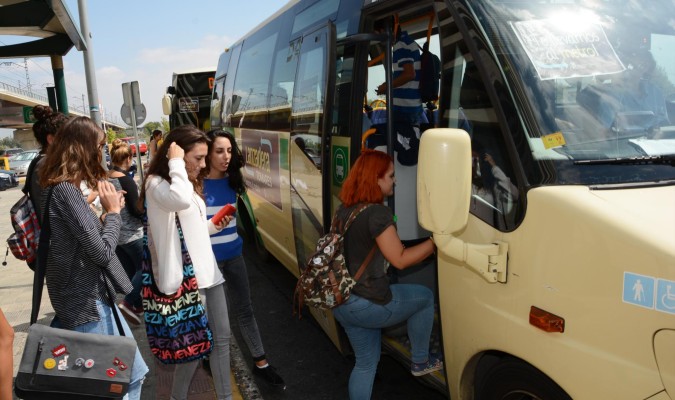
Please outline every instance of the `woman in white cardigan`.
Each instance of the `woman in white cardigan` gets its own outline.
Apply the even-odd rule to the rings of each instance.
[[[146,201],[150,235],[154,244],[157,256],[154,273],[158,289],[167,294],[176,293],[183,279],[183,266],[180,242],[174,218],[179,217],[188,251],[192,260],[196,277],[214,339],[214,346],[210,362],[217,399],[231,399],[230,364],[229,344],[230,330],[226,300],[223,287],[224,279],[218,268],[210,243],[210,234],[215,233],[228,225],[231,217],[227,217],[217,225],[206,219],[206,209],[202,194],[202,187],[196,177],[205,166],[205,158],[208,152],[208,139],[203,132],[192,126],[181,126],[171,131],[166,138],[164,144],[153,158],[144,183],[140,201]],[[188,388],[199,361],[179,365],[175,368],[172,391],[172,399],[179,400],[187,399]]]

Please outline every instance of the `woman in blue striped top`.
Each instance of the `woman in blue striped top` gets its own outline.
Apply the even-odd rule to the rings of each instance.
[[[51,233],[46,269],[46,283],[51,303],[56,313],[52,326],[87,333],[119,335],[112,312],[119,312],[110,296],[116,293],[128,294],[132,286],[115,252],[120,232],[121,221],[120,212],[124,205],[123,192],[117,192],[114,186],[106,180],[106,172],[101,165],[101,153],[105,140],[104,132],[88,117],[78,117],[68,121],[58,132],[48,149],[44,164],[40,171],[40,184],[44,187],[42,196],[43,210],[47,210],[45,202],[49,201],[48,212],[42,218],[49,218]],[[132,368],[132,376],[127,397],[132,400],[140,399],[142,381],[148,369],[137,348]],[[97,190],[102,205],[107,212],[98,218],[79,190],[82,182]],[[125,320],[120,318],[125,336],[133,337]],[[52,190],[51,199],[47,194]]]
[[[226,288],[228,300],[237,319],[245,341],[254,360],[253,373],[274,387],[285,389],[285,382],[268,363],[251,303],[250,290],[246,266],[242,254],[242,240],[237,233],[236,217],[223,230],[211,236],[211,244],[219,267],[226,279]],[[244,194],[246,189],[241,170],[243,158],[234,138],[230,133],[220,130],[213,130],[206,133],[210,140],[207,161],[206,175],[204,181],[204,196],[207,207],[208,219],[227,203],[236,207],[238,196]]]

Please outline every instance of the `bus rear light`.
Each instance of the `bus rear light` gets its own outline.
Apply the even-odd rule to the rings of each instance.
[[[541,309],[531,305],[529,316],[529,323],[534,326],[547,332],[564,332],[564,327],[565,323],[563,318],[549,312]]]

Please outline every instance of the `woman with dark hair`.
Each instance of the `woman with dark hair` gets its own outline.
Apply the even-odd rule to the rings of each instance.
[[[132,164],[133,155],[129,144],[119,138],[113,141],[110,153],[112,168],[109,172],[109,179],[118,191],[124,191],[125,206],[121,211],[122,224],[118,244],[115,251],[127,274],[132,283],[133,290],[117,305],[130,323],[137,325],[141,323],[143,312],[141,295],[142,279],[141,266],[143,251],[143,232],[142,221],[143,211],[137,207],[139,195],[138,186],[128,172]]]
[[[101,150],[105,142],[104,132],[87,117],[78,117],[68,121],[59,131],[49,146],[40,175],[40,182],[43,187],[43,204],[49,200],[47,217],[51,228],[50,245],[46,265],[46,283],[51,303],[55,311],[54,327],[88,333],[119,335],[113,313],[119,311],[115,305],[114,293],[128,293],[132,287],[115,253],[121,224],[120,212],[124,202],[123,197],[106,178],[106,172],[101,165]],[[140,399],[142,382],[148,369],[137,349],[132,369],[132,376],[128,393],[129,399]],[[87,204],[79,188],[81,182],[98,191],[101,204],[108,211],[99,218]],[[133,336],[125,320],[121,319],[125,336]]]
[[[419,263],[434,253],[435,246],[431,238],[411,247],[404,247],[398,235],[392,210],[383,204],[385,197],[393,195],[395,180],[393,159],[386,153],[373,150],[364,150],[351,169],[342,187],[340,198],[343,204],[335,213],[339,220],[346,221],[351,212],[365,204],[372,204],[358,215],[344,236],[344,245],[348,270],[353,277],[363,262],[372,254],[370,260],[347,301],[333,310],[334,316],[344,328],[355,354],[356,362],[349,381],[349,396],[351,400],[370,400],[375,375],[381,351],[381,329],[406,321],[411,345],[412,360],[411,373],[417,377],[443,368],[440,357],[429,353],[429,344],[434,318],[434,301],[432,291],[425,286],[414,284],[390,284],[386,272],[389,265],[401,270]]]
[[[268,363],[251,303],[250,290],[246,266],[242,253],[242,239],[238,236],[236,220],[234,217],[223,230],[211,236],[211,244],[220,270],[226,277],[226,291],[246,343],[254,361],[253,373],[273,386],[285,389],[285,382]],[[232,134],[221,130],[213,130],[206,133],[210,140],[204,180],[204,196],[207,207],[207,218],[211,217],[227,204],[237,207],[237,198],[245,193],[246,189],[241,170],[244,164],[244,159]]]
[[[39,171],[43,163],[43,158],[47,151],[49,145],[54,139],[56,132],[68,121],[68,117],[63,114],[55,112],[48,106],[37,105],[33,108],[32,112],[37,121],[33,125],[33,133],[41,148],[39,156],[32,160],[27,171],[27,176],[25,185],[23,191],[29,193],[39,221],[41,220],[42,211],[41,206],[41,194],[42,190],[39,180]]]
[[[219,231],[229,224],[231,217],[226,217],[217,225],[207,218],[206,208],[202,194],[202,185],[199,175],[205,164],[209,140],[203,132],[192,126],[184,125],[171,131],[152,159],[142,189],[140,201],[146,203],[149,230],[157,255],[157,269],[154,276],[158,289],[165,294],[175,294],[183,281],[183,258],[175,218],[179,219],[187,249],[191,258],[201,297],[205,300],[208,322],[213,335],[214,344],[210,362],[216,393],[219,400],[232,398],[230,378],[230,354],[229,349],[230,327],[225,292],[223,287],[224,281],[210,246],[209,235]],[[178,400],[187,399],[188,389],[199,361],[176,365],[173,378],[172,398]]]

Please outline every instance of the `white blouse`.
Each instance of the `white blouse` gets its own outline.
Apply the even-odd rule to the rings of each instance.
[[[195,193],[186,171],[184,159],[175,158],[168,161],[171,184],[158,176],[150,176],[146,184],[146,196],[149,231],[156,251],[157,259],[153,261],[156,283],[159,290],[166,294],[176,293],[183,279],[183,263],[179,236],[175,222],[176,213],[179,218],[187,248],[192,261],[199,288],[204,289],[221,284],[225,281],[218,267],[210,242],[210,235],[218,231],[214,224],[206,218],[206,208],[203,199]]]

